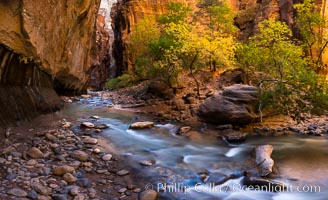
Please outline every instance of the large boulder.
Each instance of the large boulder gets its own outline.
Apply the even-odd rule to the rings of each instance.
[[[209,98],[208,98],[199,106],[197,114],[202,121],[215,124],[235,124],[239,125],[246,124],[257,121],[259,119],[258,110],[258,88],[253,86],[237,84],[224,88],[223,91],[218,92]]]
[[[173,90],[165,83],[161,81],[151,81],[148,86],[147,90],[147,94],[150,94],[156,97],[167,99],[171,99],[174,98]]]
[[[274,164],[274,160],[271,157],[271,155],[273,151],[273,146],[271,145],[262,145],[255,148],[255,154],[256,156],[255,161],[257,165],[259,172],[261,176],[266,176],[272,173],[272,169]]]

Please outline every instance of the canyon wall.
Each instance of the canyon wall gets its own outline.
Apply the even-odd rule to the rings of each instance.
[[[129,34],[132,32],[135,25],[141,19],[146,16],[153,15],[159,15],[166,11],[165,3],[166,5],[171,0],[119,0],[118,2],[112,11],[113,25],[115,35],[114,48],[114,56],[117,63],[115,76],[121,75],[124,72],[132,70],[131,59],[129,56]],[[293,9],[293,4],[301,2],[301,0],[229,0],[227,2],[230,6],[237,14],[234,22],[241,31],[239,38],[242,40],[246,40],[249,36],[253,35],[257,28],[258,23],[270,17],[273,17],[285,22],[293,29],[293,18],[295,13]],[[197,4],[197,0],[176,0],[189,5],[195,8]],[[317,0],[317,5],[323,5],[323,11],[326,11],[326,5],[325,1]]]
[[[117,4],[113,8],[111,14],[113,20],[112,24],[114,32],[113,56],[115,57],[116,67],[114,75],[117,76],[121,75],[123,72],[132,71],[131,59],[129,56],[129,48],[130,50],[129,37],[130,34],[133,30],[135,25],[143,18],[147,16],[156,16],[162,14],[166,11],[166,5],[168,2],[172,2],[172,0],[118,0]],[[196,0],[173,0],[173,2],[182,2],[194,8],[196,4]]]
[[[91,71],[90,76],[89,89],[94,90],[102,90],[109,78],[114,77],[113,73],[115,73],[115,61],[112,56],[112,44],[114,40],[114,34],[112,28],[111,9],[116,0],[101,0],[100,8],[99,9],[97,19],[96,41],[98,52],[96,61],[98,61]]]
[[[90,80],[88,85],[90,90],[102,90],[104,87],[110,75],[111,55],[111,44],[110,39],[114,37],[110,35],[110,33],[106,27],[106,19],[104,15],[100,14],[97,15],[96,36],[96,40],[97,56],[95,60],[97,61],[93,66],[91,71],[90,74]]]
[[[36,116],[39,112],[45,112],[57,110],[60,106],[60,102],[56,92],[63,94],[71,94],[83,92],[86,88],[88,82],[91,66],[97,63],[97,49],[95,45],[96,37],[95,30],[97,13],[99,8],[100,0],[41,0],[37,1],[23,0],[12,0],[8,1],[0,1],[0,110],[0,125],[7,125],[12,122]]]

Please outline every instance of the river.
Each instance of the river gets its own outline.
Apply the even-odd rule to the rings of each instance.
[[[99,96],[91,99],[65,105],[62,114],[69,120],[75,120],[82,121],[93,115],[100,116],[99,123],[106,124],[110,127],[102,132],[101,136],[115,153],[127,157],[127,164],[134,168],[134,172],[143,182],[148,183],[145,187],[161,190],[159,199],[241,199],[245,200],[254,199],[271,199],[275,200],[296,199],[327,199],[328,193],[328,153],[327,149],[328,143],[327,136],[322,137],[289,135],[272,137],[266,136],[250,136],[244,143],[227,145],[222,141],[213,136],[212,131],[202,128],[198,128],[199,138],[192,140],[175,134],[179,124],[159,123],[153,128],[145,130],[130,130],[129,125],[135,121],[152,120],[151,116],[145,116],[133,112],[106,107],[111,104],[110,100],[102,101]],[[242,178],[232,179],[222,185],[215,186],[211,183],[223,178],[229,174],[250,168],[251,151],[257,146],[263,144],[272,144],[274,149],[272,157],[279,172],[279,176],[275,176],[274,180],[282,182],[288,185],[289,191],[281,192],[276,192],[244,190],[242,186]],[[200,176],[205,173],[210,175],[207,184],[202,183]],[[138,163],[143,160],[151,161],[155,164],[151,166],[143,166]]]

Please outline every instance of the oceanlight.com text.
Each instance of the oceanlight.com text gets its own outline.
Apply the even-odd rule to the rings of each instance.
[[[254,185],[248,186],[236,183],[237,184],[223,185],[218,186],[213,183],[205,183],[207,184],[198,183],[194,185],[186,185],[182,183],[173,183],[169,184],[163,183],[158,183],[156,184],[147,184],[145,187],[146,190],[151,190],[153,189],[158,191],[156,192],[173,193],[188,193],[192,191],[195,192],[208,192],[212,193],[231,192],[237,192],[256,191],[279,192],[321,192],[320,186],[316,185],[305,185],[299,186],[287,185],[285,186],[273,184],[261,185]]]

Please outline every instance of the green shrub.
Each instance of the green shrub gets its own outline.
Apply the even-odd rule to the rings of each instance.
[[[135,79],[132,75],[128,74],[124,74],[116,78],[110,79],[106,84],[105,88],[108,89],[116,89],[130,86],[134,84],[135,83]]]

